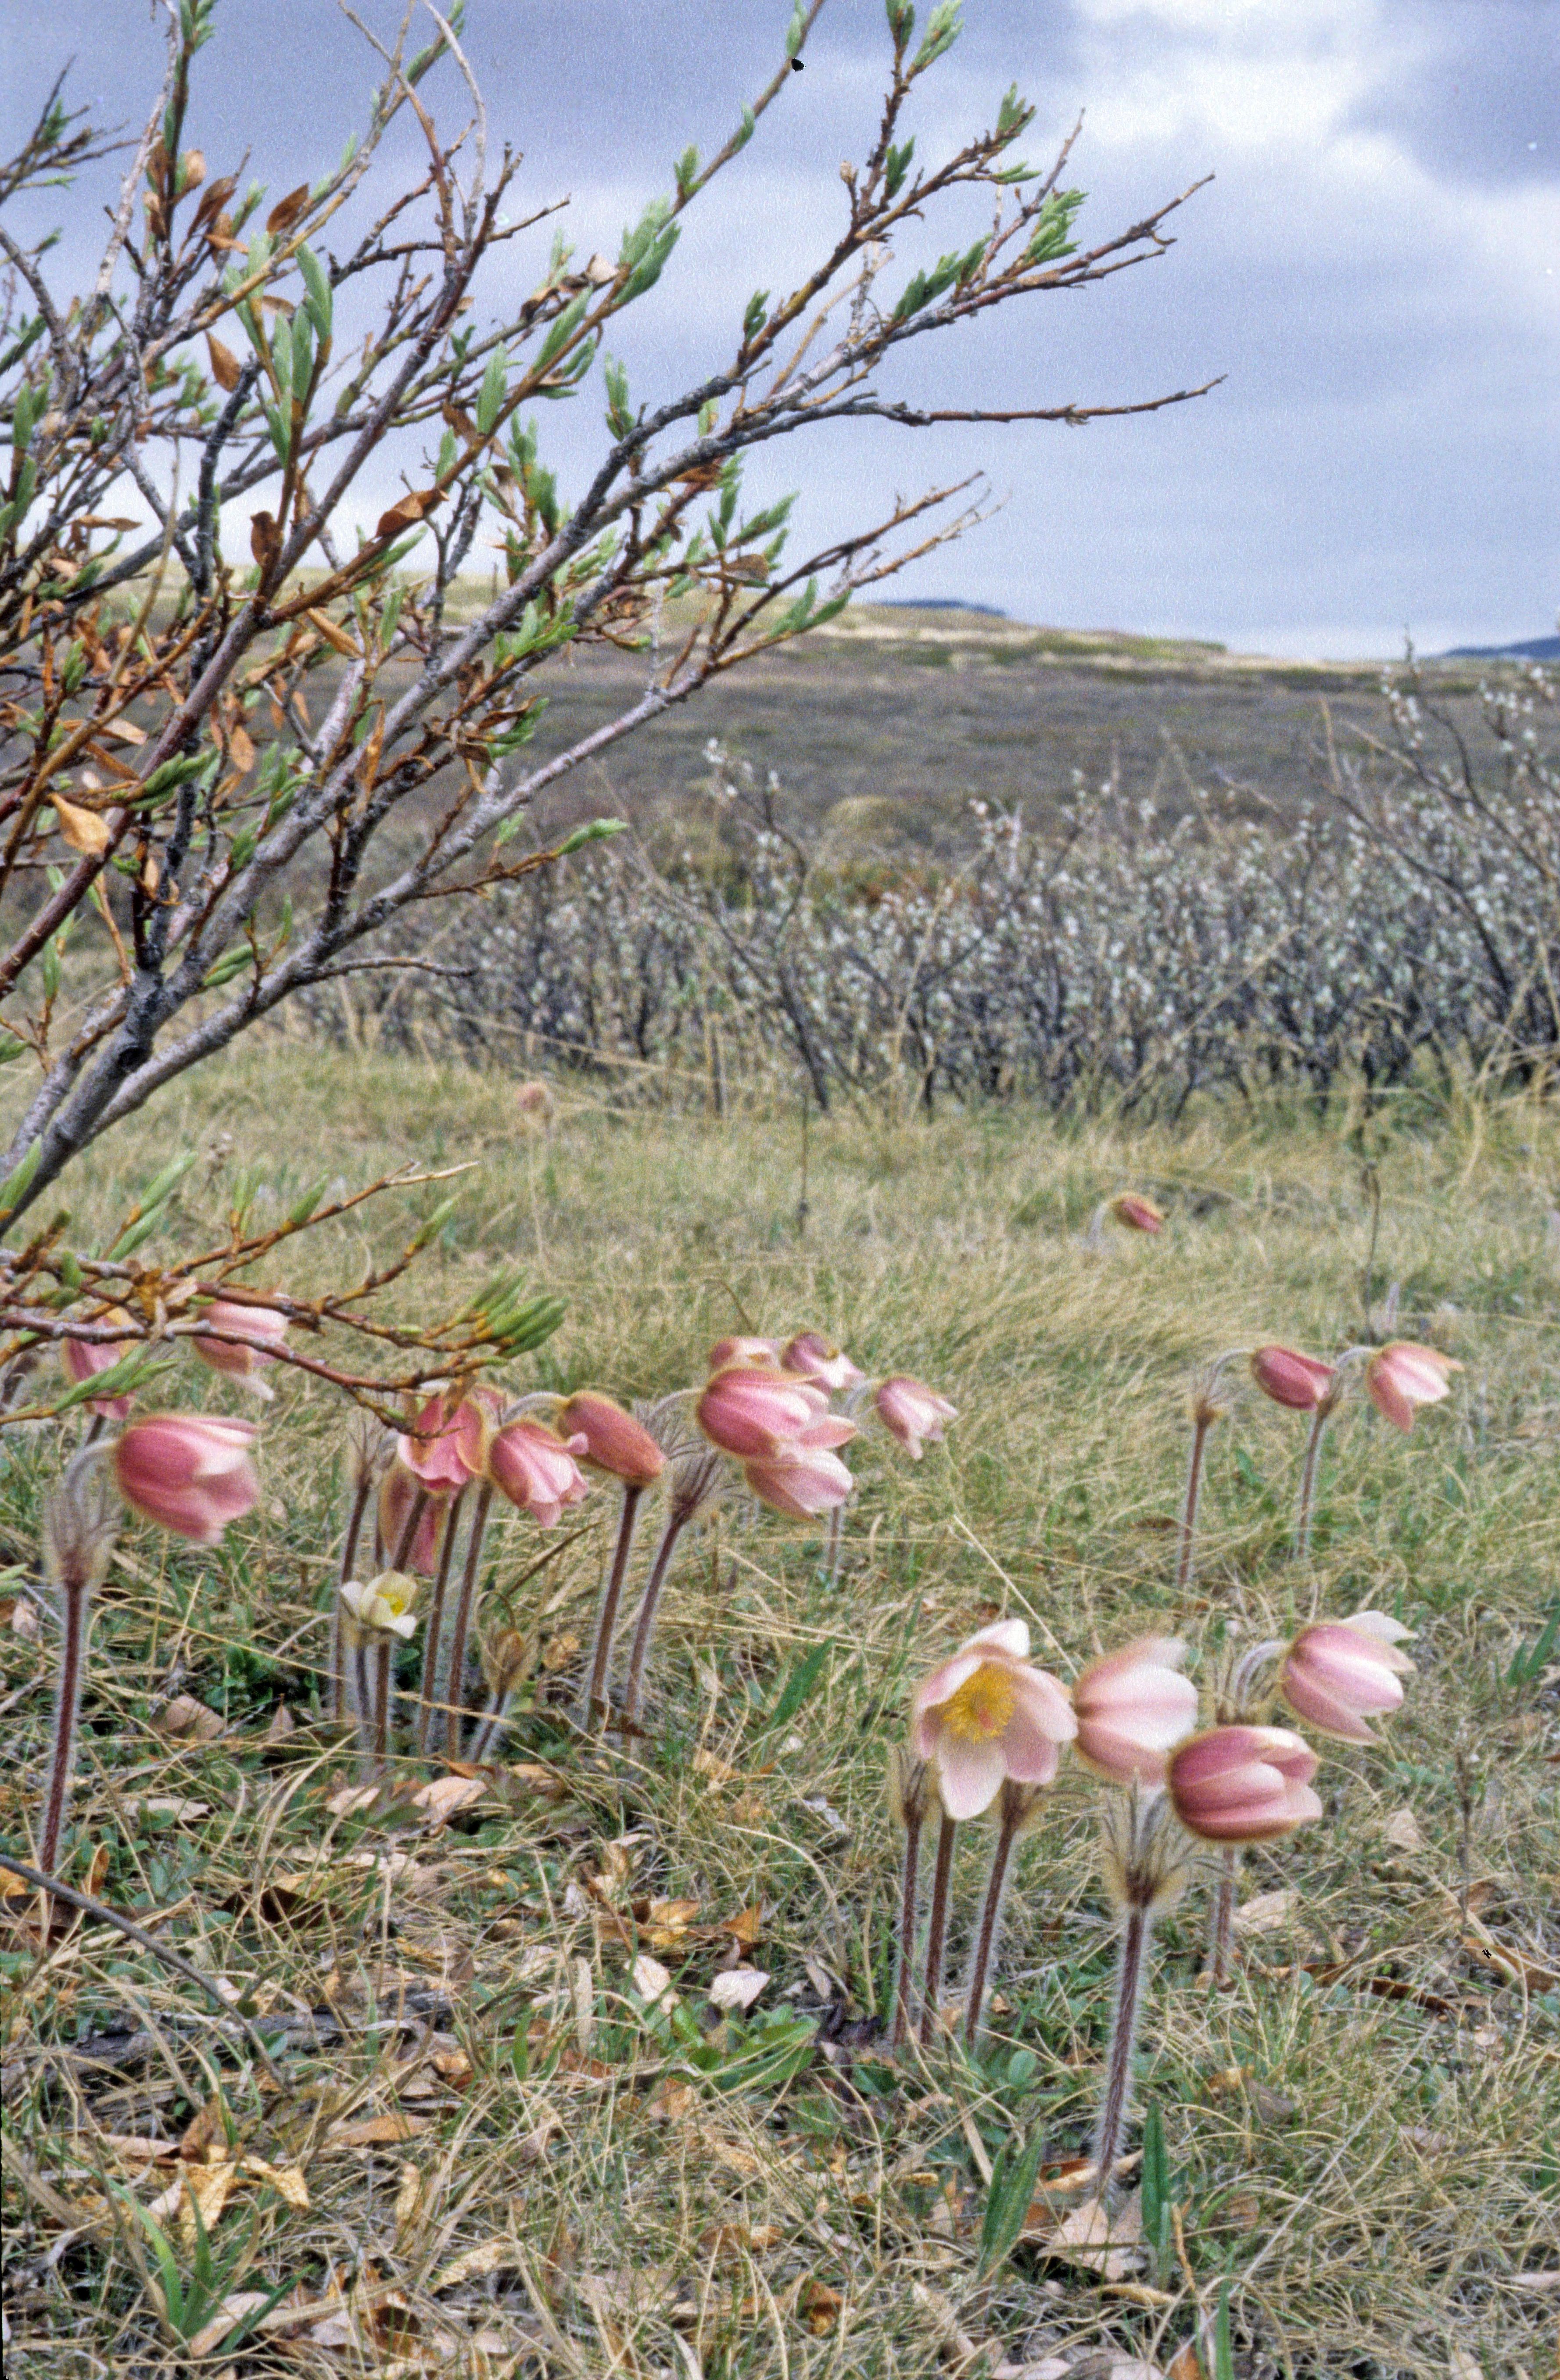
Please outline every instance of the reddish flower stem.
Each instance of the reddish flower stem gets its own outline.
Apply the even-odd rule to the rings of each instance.
[[[1030,1804],[1023,1790],[1005,1781],[1000,1796],[998,1827],[986,1890],[969,1972],[965,2019],[966,2047],[973,2051],[977,2044],[983,2004],[992,1971],[1012,1854],[1022,1820]]]
[[[439,1698],[439,1672],[445,1602],[458,1518],[464,1496],[464,1489],[456,1493],[447,1509],[433,1586],[425,1639],[416,1729],[416,1745],[420,1754],[427,1753],[433,1712]],[[421,1508],[420,1490],[402,1536],[402,1549],[408,1554]],[[395,1570],[403,1567],[400,1559],[391,1564]]]
[[[1234,1912],[1237,1906],[1241,1850],[1239,1845],[1227,1845],[1223,1852],[1220,1872],[1211,1904],[1209,1981],[1213,1988],[1221,1988],[1229,1978]]]
[[[1179,1536],[1179,1550],[1176,1578],[1176,1590],[1187,1591],[1193,1582],[1195,1534],[1201,1488],[1205,1445],[1212,1417],[1200,1414],[1194,1420]]]
[[[374,1645],[372,1670],[372,1755],[375,1772],[383,1772],[388,1766],[392,1668],[395,1640],[384,1635]]]
[[[599,1609],[586,1677],[580,1722],[586,1728],[607,1716],[608,1684],[613,1645],[643,1490],[640,1485],[626,1481],[616,1539]]]
[[[1129,1900],[1123,1922],[1113,2026],[1104,2089],[1094,2143],[1096,2194],[1103,2202],[1109,2186],[1128,2113],[1132,2058],[1140,2013],[1146,1953],[1152,1933],[1153,1911],[1147,1896]]]
[[[921,2044],[929,2046],[934,2037],[940,2016],[940,2001],[945,1950],[949,1891],[957,1823],[945,1813],[942,1817],[935,1856],[924,1971],[923,1998],[920,2021]]]
[[[1295,1558],[1303,1559],[1309,1554],[1322,1442],[1333,1410],[1332,1404],[1324,1402],[1314,1410],[1302,1467],[1295,1515],[1293,1550]]]
[[[461,1723],[467,1715],[460,1700],[464,1693],[468,1642],[474,1606],[483,1541],[494,1490],[491,1482],[484,1482],[479,1491],[471,1521],[450,1638],[445,1686],[445,1755],[448,1759],[459,1758]]]
[[[344,1585],[352,1580],[362,1523],[372,1488],[372,1475],[365,1465],[349,1503],[342,1547],[338,1585]],[[338,1594],[332,1605],[330,1659],[330,1717],[338,1721],[345,1716],[347,1698],[340,1623],[341,1605]]]
[[[918,1808],[906,1814],[901,1868],[901,1902],[890,2046],[895,2051],[902,2050],[910,2035],[913,2012],[913,1961],[919,1920],[919,1888],[923,1824]]]
[[[89,1585],[62,1585],[59,1597],[62,1636],[52,1741],[49,1779],[38,1858],[39,1865],[52,1874],[57,1869],[59,1847],[72,1781],[81,1693],[85,1674],[91,1596]]]
[[[692,1512],[679,1513],[675,1508],[665,1523],[645,1586],[631,1648],[621,1706],[624,1721],[637,1725],[640,1711],[644,1674],[660,1601],[678,1536]]]

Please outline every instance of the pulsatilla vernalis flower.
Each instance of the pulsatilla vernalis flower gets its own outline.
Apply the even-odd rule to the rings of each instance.
[[[733,1366],[779,1368],[782,1342],[774,1339],[753,1336],[732,1336],[718,1340],[709,1351],[707,1368],[712,1375]]]
[[[1405,1433],[1412,1428],[1416,1407],[1442,1401],[1450,1393],[1450,1377],[1462,1365],[1435,1350],[1413,1342],[1393,1342],[1373,1353],[1364,1373],[1366,1391],[1383,1417]]]
[[[1167,1769],[1167,1789],[1177,1817],[1188,1832],[1213,1843],[1237,1845],[1279,1838],[1322,1815],[1322,1804],[1310,1784],[1318,1766],[1317,1756],[1301,1738],[1286,1729],[1234,1724],[1216,1728],[1190,1739],[1171,1755]]]
[[[1326,1733],[1355,1742],[1374,1740],[1366,1719],[1395,1710],[1404,1700],[1400,1677],[1412,1672],[1414,1664],[1396,1648],[1397,1641],[1412,1633],[1385,1614],[1365,1609],[1342,1621],[1316,1623],[1301,1631],[1288,1646],[1279,1677],[1279,1692],[1296,1715]]]
[[[367,1583],[345,1582],[339,1591],[341,1603],[354,1623],[364,1633],[409,1639],[418,1624],[413,1607],[420,1589],[418,1582],[407,1574],[386,1571]]]
[[[1164,1213],[1152,1200],[1140,1194],[1127,1192],[1115,1195],[1107,1203],[1108,1210],[1115,1220],[1126,1228],[1150,1233],[1158,1232],[1164,1226]]]
[[[958,1821],[980,1815],[993,1802],[1005,1779],[1040,1785],[1051,1783],[1058,1769],[1061,1746],[1076,1735],[1078,1723],[1065,1686],[1030,1663],[1028,1624],[1016,1620],[997,1623],[967,1642],[917,1687],[911,1709],[911,1741],[918,1757],[936,1762],[939,1791],[946,1815]]]
[[[1273,1401],[1291,1410],[1314,1411],[1326,1402],[1338,1378],[1335,1366],[1278,1343],[1254,1349],[1249,1360],[1251,1376],[1257,1387]]]
[[[699,1399],[695,1414],[701,1428],[714,1445],[741,1462],[764,1461],[786,1455],[805,1438],[811,1448],[843,1445],[856,1435],[855,1426],[846,1419],[827,1417],[828,1396],[813,1384],[792,1376],[751,1366],[731,1366],[715,1375]]]
[[[381,1540],[386,1551],[397,1555],[408,1571],[432,1574],[438,1558],[441,1534],[450,1508],[448,1496],[433,1493],[397,1459],[389,1463],[379,1489],[379,1523]],[[420,1498],[420,1505],[410,1542],[403,1545],[408,1520]]]
[[[957,1418],[957,1409],[937,1392],[910,1376],[891,1376],[879,1386],[873,1403],[881,1423],[917,1462],[921,1459],[925,1441],[941,1441],[945,1424]]]
[[[395,1440],[397,1459],[426,1490],[438,1496],[457,1492],[483,1473],[487,1439],[492,1433],[492,1413],[469,1398],[456,1402],[439,1393],[429,1399],[414,1415],[411,1427]]]
[[[60,1342],[60,1361],[69,1381],[78,1385],[117,1364],[140,1343],[134,1340],[99,1343],[67,1338]],[[118,1421],[128,1418],[133,1402],[128,1395],[88,1400],[91,1412],[106,1420]],[[130,1318],[122,1307],[114,1306],[101,1318],[107,1323],[128,1323]]]
[[[250,1510],[259,1497],[259,1482],[249,1454],[257,1432],[252,1423],[219,1416],[164,1414],[130,1423],[115,1444],[112,1460],[116,1485],[128,1503],[147,1517],[205,1546],[219,1543],[226,1524]]]
[[[810,1380],[833,1393],[860,1383],[866,1377],[847,1355],[816,1331],[806,1330],[792,1338],[781,1351],[780,1361],[784,1371]]]
[[[813,1426],[832,1434],[817,1439],[810,1429],[775,1456],[753,1459],[743,1464],[743,1474],[750,1491],[765,1505],[789,1518],[804,1521],[837,1508],[847,1501],[855,1485],[850,1472],[834,1451],[833,1425],[826,1423]]]
[[[286,1335],[286,1318],[275,1309],[216,1298],[203,1308],[200,1319],[207,1328],[192,1336],[191,1344],[200,1360],[221,1374],[244,1379],[254,1391],[269,1398],[273,1391],[257,1376],[262,1367],[275,1361],[275,1351]]]
[[[555,1416],[558,1429],[566,1440],[583,1439],[582,1462],[634,1488],[646,1488],[659,1477],[666,1462],[664,1451],[643,1426],[610,1398],[596,1391],[582,1390],[567,1399]]]
[[[579,1433],[566,1439],[542,1423],[522,1418],[496,1433],[488,1450],[487,1474],[509,1501],[529,1513],[544,1528],[555,1525],[565,1506],[580,1502],[588,1491],[576,1457],[586,1452],[586,1439]]]
[[[1176,1640],[1147,1636],[1090,1664],[1074,1682],[1072,1699],[1078,1728],[1075,1750],[1087,1766],[1117,1784],[1162,1787],[1170,1751],[1195,1729],[1199,1700],[1196,1687],[1180,1672],[1185,1647]]]

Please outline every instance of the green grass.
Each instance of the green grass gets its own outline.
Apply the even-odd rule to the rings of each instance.
[[[1022,1113],[811,1123],[804,1229],[796,1124],[624,1112],[567,1083],[548,1135],[518,1131],[509,1085],[271,1042],[202,1073],[69,1177],[76,1229],[89,1243],[175,1148],[196,1148],[165,1252],[220,1231],[230,1169],[259,1163],[282,1203],[324,1169],[352,1186],[412,1158],[474,1167],[408,1305],[528,1258],[570,1313],[518,1383],[649,1395],[688,1382],[719,1332],[820,1327],[872,1372],[908,1368],[952,1396],[961,1419],[919,1467],[866,1439],[840,1582],[827,1583],[812,1538],[730,1504],[674,1579],[645,1736],[627,1757],[580,1748],[563,1715],[596,1593],[605,1516],[514,1599],[541,1645],[534,1687],[500,1774],[453,1820],[331,1806],[351,1764],[315,1722],[341,1416],[314,1389],[286,1379],[264,1420],[265,1499],[214,1554],[130,1528],[98,1618],[68,1872],[235,1988],[276,2033],[279,2097],[178,1981],[110,1928],[85,1922],[44,1952],[15,1899],[2,1937],[9,2369],[52,2374],[175,2369],[199,2325],[158,2316],[161,2253],[125,2193],[152,2209],[183,2273],[173,2311],[287,2292],[213,2371],[931,2375],[1055,2358],[1083,2377],[1135,2357],[1164,2371],[1227,2293],[1237,2374],[1554,2376],[1560,2095],[1560,1846],[1554,1819],[1559,1659],[1530,1658],[1560,1582],[1560,1257],[1544,1221],[1560,1177],[1557,1120],[1526,1104],[1325,1128],[1294,1114],[1206,1115],[1176,1135],[1060,1127]],[[1072,1770],[1020,1856],[990,2050],[891,2066],[871,2034],[888,1989],[893,1859],[883,1779],[916,1674],[994,1611],[1028,1617],[1042,1661],[1067,1674],[1099,1645],[1173,1624],[1202,1647],[1371,1602],[1409,1623],[1419,1674],[1379,1747],[1329,1751],[1323,1823],[1249,1860],[1246,1896],[1267,1896],[1227,1993],[1200,1988],[1201,1887],[1164,1924],[1140,2057],[1139,2112],[1157,2107],[1183,2244],[1108,2281],[1026,2244],[980,2277],[992,2160],[1039,2134],[1049,2164],[1085,2151],[1110,2005],[1111,1925],[1096,1863],[1098,1791]],[[1188,1373],[1218,1350],[1278,1337],[1323,1353],[1360,1336],[1369,1213],[1359,1173],[1366,1145],[1383,1184],[1373,1294],[1401,1281],[1400,1329],[1459,1357],[1456,1395],[1403,1439],[1352,1404],[1331,1443],[1312,1564],[1286,1558],[1301,1424],[1249,1395],[1215,1437],[1197,1591],[1179,1602],[1172,1581]],[[4,1840],[26,1843],[47,1728],[51,1639],[0,1632]],[[319,1286],[399,1244],[424,1191],[300,1242],[289,1286]],[[194,2161],[208,2225],[155,2209],[178,2170],[124,2142],[174,2142],[215,2095],[233,2190]],[[6,1449],[0,1560],[32,1574],[38,1497],[59,1463],[47,1432]],[[1127,1185],[1160,1198],[1167,1228],[1090,1252],[1079,1237],[1098,1198]],[[734,1939],[772,1978],[750,2021],[712,2027],[706,1994]],[[630,1986],[636,1949],[667,1967],[691,2025],[667,2025]],[[215,1711],[226,1731],[202,1744],[158,1730],[175,1695]],[[518,1518],[500,1536],[495,1599],[541,1548]],[[979,1886],[979,1828],[959,1867],[961,1922]],[[201,1375],[181,1398],[219,1406],[231,1392]]]

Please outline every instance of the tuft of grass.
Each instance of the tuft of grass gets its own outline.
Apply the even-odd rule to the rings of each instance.
[[[408,1159],[472,1160],[463,1200],[426,1259],[448,1289],[524,1261],[569,1301],[564,1329],[517,1382],[648,1396],[689,1382],[719,1333],[816,1326],[869,1368],[921,1374],[960,1407],[947,1444],[913,1467],[878,1438],[851,1451],[862,1486],[834,1583],[812,1538],[728,1506],[673,1579],[644,1737],[626,1755],[580,1751],[563,1717],[596,1592],[608,1516],[518,1591],[537,1536],[517,1517],[500,1531],[492,1603],[539,1637],[539,1669],[502,1772],[445,1823],[404,1794],[377,1813],[340,1796],[351,1762],[318,1717],[342,1416],[310,1385],[284,1379],[263,1427],[263,1504],[211,1553],[130,1528],[98,1611],[67,1873],[230,1986],[287,2077],[278,2096],[193,1997],[120,1936],[83,1921],[43,1949],[19,1898],[1,1904],[9,2368],[42,2374],[172,2369],[196,2337],[219,2370],[915,2375],[1057,2358],[1082,2375],[1126,2362],[1303,2379],[1554,2373],[1554,2203],[1560,2188],[1560,1849],[1554,1805],[1560,1673],[1551,1633],[1560,1518],[1560,1264],[1543,1222],[1560,1165],[1555,1116],[1516,1103],[1373,1137],[1383,1202],[1371,1298],[1402,1282],[1397,1329],[1459,1357],[1457,1395],[1403,1440],[1354,1404],[1330,1441],[1311,1563],[1286,1555],[1301,1424],[1250,1397],[1214,1439],[1196,1596],[1181,1609],[1172,1588],[1187,1373],[1217,1349],[1277,1337],[1324,1354],[1360,1335],[1371,1227],[1359,1131],[1274,1110],[1197,1116],[1176,1133],[1059,1125],[1021,1112],[810,1123],[804,1229],[795,1124],[620,1113],[587,1086],[561,1082],[551,1131],[527,1136],[506,1083],[275,1041],[208,1067],[84,1162],[70,1189],[83,1236],[180,1148],[198,1156],[167,1210],[168,1245],[219,1226],[234,1169],[255,1166],[278,1207],[328,1168],[353,1184]],[[1019,1858],[989,2046],[895,2070],[875,2043],[891,1981],[894,1860],[882,1780],[919,1670],[996,1611],[1027,1617],[1042,1660],[1063,1672],[1135,1630],[1183,1627],[1208,1645],[1371,1603],[1410,1624],[1419,1675],[1378,1746],[1328,1750],[1325,1822],[1250,1858],[1234,1985],[1203,1991],[1200,1892],[1163,1925],[1140,2053],[1150,2247],[1116,2279],[1037,2251],[1012,2183],[1087,2149],[1109,2011],[1114,1924],[1097,1875],[1093,1789],[1072,1772]],[[45,1755],[53,1646],[11,1618],[0,1635],[4,1838],[25,1844]],[[5,1446],[0,1555],[26,1610],[52,1439]],[[300,1245],[312,1281],[346,1278],[406,1236],[394,1197]],[[1166,1230],[1089,1251],[1079,1234],[1100,1197],[1129,1185],[1167,1208]],[[736,1954],[771,1977],[750,2014],[717,2020],[708,1987]],[[168,1731],[183,1696],[221,1722],[208,1740]],[[233,1391],[203,1375],[169,1401],[221,1404]],[[975,1828],[957,1877],[962,1912],[979,1888]]]

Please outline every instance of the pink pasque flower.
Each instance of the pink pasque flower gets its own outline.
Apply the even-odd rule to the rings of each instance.
[[[1385,1614],[1365,1609],[1337,1622],[1322,1622],[1302,1629],[1287,1648],[1278,1682],[1281,1695],[1298,1717],[1330,1735],[1360,1743],[1375,1740],[1365,1719],[1397,1709],[1404,1699],[1400,1678],[1412,1672],[1414,1664],[1395,1648],[1397,1642],[1412,1633]]]
[[[251,1422],[213,1415],[163,1414],[129,1424],[113,1446],[112,1463],[119,1492],[131,1506],[150,1519],[202,1545],[216,1545],[226,1524],[250,1510],[259,1498],[259,1482],[249,1455],[257,1432]]]
[[[1013,1620],[995,1623],[967,1642],[917,1687],[911,1705],[911,1741],[918,1758],[936,1761],[942,1803],[950,1819],[976,1817],[991,1804],[1005,1780],[1040,1785],[1050,1784],[1058,1770],[1061,1745],[1074,1738],[1079,1727],[1066,1690],[1055,1678],[1030,1665],[1028,1624]]]
[[[848,1356],[816,1331],[806,1330],[792,1338],[782,1350],[780,1360],[784,1371],[810,1379],[831,1392],[838,1392],[862,1381],[865,1376]]]
[[[648,1488],[662,1475],[666,1455],[647,1429],[612,1399],[597,1391],[582,1390],[567,1399],[556,1415],[556,1427],[566,1439],[584,1439],[582,1459],[586,1463],[640,1489]]]
[[[67,1378],[75,1385],[111,1368],[133,1351],[139,1342],[134,1340],[100,1343],[67,1338],[60,1342],[60,1360]],[[89,1408],[95,1415],[116,1422],[127,1419],[130,1412],[133,1400],[128,1395],[88,1400]],[[113,1306],[99,1318],[106,1323],[128,1322],[130,1318],[120,1306]]]
[[[815,1422],[777,1456],[752,1459],[742,1465],[749,1489],[763,1503],[791,1519],[807,1520],[843,1505],[855,1487],[852,1475],[833,1449],[839,1442],[837,1423],[826,1417]]]
[[[378,1506],[380,1538],[389,1560],[396,1556],[415,1499],[421,1495],[423,1500],[412,1538],[402,1558],[404,1570],[431,1576],[437,1563],[442,1532],[449,1508],[449,1497],[431,1492],[400,1461],[391,1461],[381,1483]]]
[[[1373,1353],[1367,1365],[1364,1377],[1367,1392],[1383,1417],[1405,1433],[1411,1431],[1416,1407],[1442,1401],[1450,1394],[1450,1375],[1463,1366],[1438,1351],[1413,1342],[1393,1342]]]
[[[707,1368],[712,1375],[733,1366],[779,1368],[781,1342],[774,1339],[751,1336],[732,1336],[718,1340],[709,1351]]]
[[[893,1376],[884,1381],[878,1390],[873,1402],[880,1421],[918,1463],[921,1459],[924,1441],[942,1441],[945,1425],[957,1417],[957,1411],[948,1401],[923,1383],[908,1376]]]
[[[699,1427],[716,1447],[741,1461],[765,1461],[786,1454],[807,1432],[823,1423],[828,1405],[827,1394],[810,1383],[776,1371],[734,1366],[715,1375],[703,1391],[695,1409]],[[856,1435],[855,1426],[840,1417],[826,1424],[833,1435],[809,1440],[813,1445],[838,1446]]]
[[[223,1332],[221,1339],[199,1332],[190,1339],[193,1351],[201,1361],[219,1373],[243,1379],[253,1391],[268,1399],[274,1392],[257,1375],[275,1359],[275,1351],[285,1338],[288,1328],[286,1318],[276,1310],[217,1298],[201,1310],[201,1320],[209,1330]],[[233,1343],[240,1335],[245,1344]]]
[[[455,1404],[440,1393],[430,1398],[414,1416],[412,1430],[396,1438],[396,1451],[398,1460],[431,1494],[450,1494],[463,1488],[484,1471],[487,1441],[492,1430],[491,1392],[485,1408],[468,1398]]]
[[[1152,1200],[1140,1194],[1121,1193],[1107,1201],[1108,1210],[1117,1222],[1129,1229],[1149,1233],[1158,1232],[1164,1226],[1164,1212]]]
[[[1322,1804],[1309,1782],[1319,1766],[1316,1755],[1300,1737],[1285,1729],[1248,1725],[1216,1727],[1186,1742],[1169,1757],[1166,1783],[1176,1815],[1188,1832],[1215,1844],[1241,1844],[1277,1838],[1322,1815]]]
[[[565,1506],[583,1501],[588,1488],[575,1457],[587,1452],[587,1439],[579,1433],[566,1439],[542,1423],[521,1418],[496,1433],[488,1451],[487,1473],[504,1495],[519,1509],[528,1512],[543,1528],[555,1525]]]
[[[1260,1390],[1276,1403],[1293,1410],[1313,1411],[1325,1402],[1337,1378],[1335,1366],[1283,1345],[1274,1344],[1254,1349],[1249,1360],[1252,1378]]]
[[[1199,1699],[1196,1686],[1179,1671],[1186,1649],[1178,1640],[1146,1636],[1089,1664],[1073,1684],[1072,1700],[1078,1724],[1076,1749],[1080,1759],[1096,1773],[1125,1786],[1136,1780],[1152,1789],[1164,1786],[1168,1755],[1196,1726]]]

